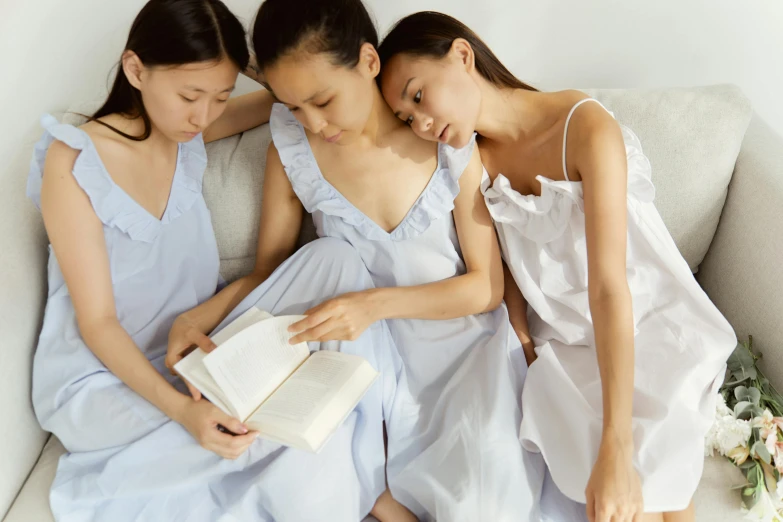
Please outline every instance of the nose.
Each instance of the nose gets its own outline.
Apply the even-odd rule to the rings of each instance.
[[[304,118],[303,125],[309,129],[312,133],[317,134],[321,133],[328,125],[328,123],[319,113],[312,111],[307,111],[301,110],[304,114]]]
[[[425,116],[421,115],[414,118],[414,122],[418,123],[417,129],[420,134],[427,134],[431,130],[433,126],[433,122],[432,118]]]
[[[201,130],[205,129],[208,125],[209,121],[209,105],[206,103],[197,103],[191,112],[191,116],[189,120],[191,124],[195,126]]]

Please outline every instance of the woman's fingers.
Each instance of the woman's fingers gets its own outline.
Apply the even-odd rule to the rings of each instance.
[[[589,522],[596,522],[595,501],[594,497],[590,491],[588,491],[586,497],[586,501],[587,499],[586,505],[587,517]]]
[[[196,401],[200,400],[202,396],[200,391],[188,381],[187,380],[183,378],[183,380],[185,383],[193,399]]]
[[[192,329],[190,337],[191,346],[194,345],[199,347],[204,352],[208,353],[214,350],[217,346],[209,337],[196,329]]]
[[[328,318],[326,321],[316,325],[316,326],[298,334],[291,339],[291,344],[296,344],[300,342],[317,341],[322,341],[331,340],[334,334],[334,332],[339,326],[338,322],[332,318]]]

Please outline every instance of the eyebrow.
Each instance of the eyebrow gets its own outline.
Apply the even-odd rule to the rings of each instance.
[[[402,100],[405,100],[407,97],[407,91],[410,84],[415,78],[416,77],[413,77],[408,80],[403,88],[401,95]],[[399,118],[401,117],[401,111],[397,111],[395,114],[396,117]]]
[[[328,87],[314,94],[310,97],[308,99],[304,100],[304,103],[308,103],[310,102],[319,95],[327,91],[328,89]]]
[[[188,85],[186,85],[185,88],[186,89],[202,93],[206,93],[206,91],[200,88],[194,86]],[[232,86],[222,91],[222,93],[226,93],[227,92],[229,93],[234,91],[235,87],[236,86]]]
[[[304,101],[303,103],[308,103],[321,94],[329,90],[329,87],[317,92]],[[272,95],[275,101],[279,103],[283,104],[287,106],[290,105],[295,105],[281,100],[269,87],[268,89]]]

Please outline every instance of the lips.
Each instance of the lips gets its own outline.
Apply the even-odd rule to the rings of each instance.
[[[329,143],[333,143],[337,141],[338,141],[342,134],[342,130],[336,134],[329,137],[324,137],[324,140],[328,142]]]
[[[440,133],[437,138],[439,142],[445,143],[447,142],[449,135],[449,131],[450,125],[447,124]]]

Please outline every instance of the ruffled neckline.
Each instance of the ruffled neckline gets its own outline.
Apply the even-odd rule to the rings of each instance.
[[[432,222],[450,213],[454,207],[454,201],[459,192],[459,178],[470,158],[475,140],[475,135],[469,145],[459,150],[442,144],[438,146],[437,166],[427,185],[399,224],[389,233],[355,206],[324,177],[318,166],[304,128],[285,106],[276,104],[273,108],[270,120],[274,142],[294,190],[309,213],[319,212],[338,218],[356,229],[367,239],[382,241],[402,241],[418,236],[429,228]]]
[[[541,185],[541,195],[524,195],[515,190],[504,175],[499,174],[493,182],[485,171],[482,180],[481,188],[487,206],[494,221],[515,228],[527,238],[538,243],[545,243],[559,238],[568,226],[573,211],[584,212],[583,190],[581,181],[553,180],[544,176],[535,176]],[[651,167],[649,161],[643,153],[639,139],[629,128],[620,125],[625,145],[628,168],[628,199],[639,202],[653,202],[655,195],[655,189],[651,179]]]
[[[45,133],[36,145],[28,179],[27,194],[40,209],[40,194],[43,170],[47,152],[53,141],[57,139],[72,148],[80,151],[73,168],[73,174],[77,182],[88,196],[97,215],[104,225],[116,228],[127,234],[132,239],[152,243],[158,236],[162,227],[176,219],[190,209],[201,193],[203,175],[207,162],[203,139],[200,134],[187,143],[179,143],[175,170],[166,209],[159,220],[114,182],[98,153],[93,141],[85,131],[72,125],[59,123],[53,116],[46,114],[40,120]]]

